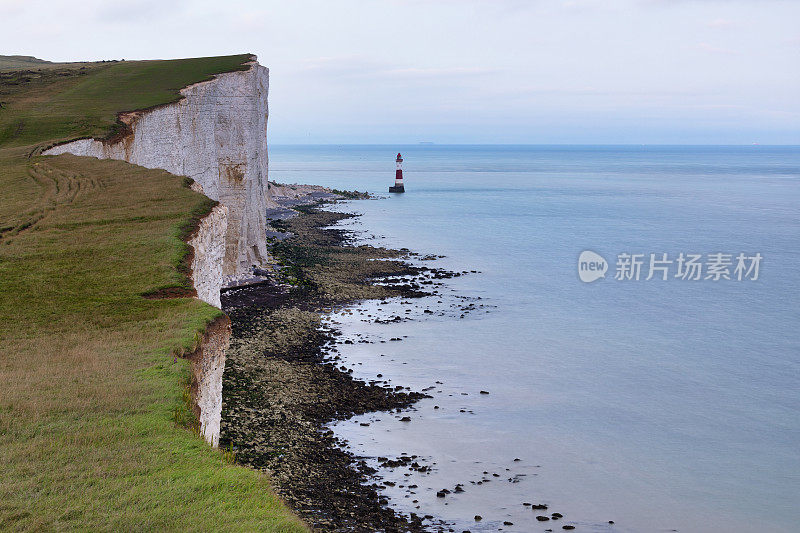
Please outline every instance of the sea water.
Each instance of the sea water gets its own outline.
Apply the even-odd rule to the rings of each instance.
[[[368,302],[354,307],[362,312],[334,316],[346,336],[373,341],[339,346],[340,353],[358,378],[386,380],[431,394],[408,413],[372,414],[334,425],[355,453],[371,458],[409,453],[434,467],[424,475],[401,468],[380,471],[395,483],[384,491],[395,508],[448,520],[457,531],[541,531],[571,523],[580,531],[798,531],[800,517],[800,147],[554,146],[270,146],[270,179],[368,191],[383,197],[336,207],[362,216],[345,224],[365,242],[447,257],[424,264],[456,271],[480,271],[446,281],[440,296],[409,304],[402,301]],[[706,267],[711,253],[731,254],[730,279],[680,279],[674,261],[664,281],[660,270],[647,281],[650,256],[675,261],[680,254],[700,254]],[[586,284],[578,276],[578,257],[587,249],[607,260],[605,277]],[[643,254],[640,279],[614,279],[623,254]],[[389,194],[397,151],[405,157],[405,194]],[[750,259],[760,253],[759,269],[738,281],[734,268],[739,253]],[[461,483],[466,492],[437,497],[435,492]],[[407,319],[396,324],[375,324],[381,314]],[[561,521],[538,522],[535,516],[563,513]],[[522,503],[548,504],[547,511],[533,511]]]

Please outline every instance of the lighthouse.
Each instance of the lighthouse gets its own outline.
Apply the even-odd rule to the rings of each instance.
[[[398,153],[396,159],[396,170],[395,185],[389,187],[389,192],[396,193],[403,193],[404,189],[402,169],[402,165],[403,159],[400,153]]]

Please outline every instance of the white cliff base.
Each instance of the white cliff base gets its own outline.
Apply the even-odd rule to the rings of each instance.
[[[228,209],[223,276],[232,277],[247,273],[252,266],[262,266],[267,262],[265,213],[267,207],[273,205],[269,198],[266,132],[268,113],[268,69],[252,61],[248,70],[219,74],[212,80],[195,84],[180,90],[184,98],[175,103],[144,111],[128,113],[120,117],[133,132],[113,144],[88,138],[56,146],[44,152],[45,156],[65,153],[122,160],[149,168],[164,169],[174,174],[191,177],[208,197],[219,202]]]

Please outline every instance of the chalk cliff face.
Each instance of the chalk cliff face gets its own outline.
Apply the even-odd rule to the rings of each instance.
[[[200,431],[205,440],[214,447],[218,446],[222,405],[222,381],[231,331],[229,317],[223,316],[213,322],[207,329],[197,349],[188,356],[192,370],[191,393],[195,415],[200,423]],[[220,307],[220,291],[223,278],[222,274],[225,257],[225,246],[229,211],[227,207],[220,204],[212,209],[210,213],[201,219],[194,233],[187,242],[193,249],[190,276],[198,298],[216,307]]]
[[[85,139],[63,144],[45,151],[44,155],[71,154],[122,160],[149,168],[157,168],[194,179],[192,189],[220,202],[200,223],[188,242],[193,249],[191,277],[199,299],[220,308],[220,289],[224,281],[247,273],[252,266],[261,266],[267,260],[266,241],[266,208],[277,205],[271,201],[267,177],[268,158],[266,141],[268,80],[268,69],[253,61],[248,70],[221,74],[209,81],[194,84],[182,90],[183,100],[148,110],[121,114],[120,118],[131,132],[115,142]],[[218,445],[222,402],[222,378],[230,335],[230,319],[223,315],[209,326],[196,350],[188,356],[192,372],[191,394],[203,437],[214,446]]]
[[[222,406],[222,380],[231,333],[230,319],[224,315],[208,326],[199,346],[188,358],[191,364],[192,376],[190,389],[194,405],[194,411],[200,423],[200,430],[203,437],[212,446],[217,447],[219,442],[220,427]]]
[[[198,298],[216,307],[221,307],[220,296],[220,291],[223,279],[223,272],[226,248],[226,239],[229,209],[225,206],[220,204],[213,208],[211,212],[201,220],[196,231],[187,243],[193,248],[193,253],[191,265],[191,276]]]
[[[267,180],[268,163],[266,137],[268,110],[268,69],[252,61],[248,70],[221,74],[211,80],[186,87],[180,93],[185,97],[178,102],[146,111],[129,113],[120,117],[133,132],[114,143],[85,139],[56,146],[44,152],[47,156],[65,153],[123,160],[149,168],[158,168],[193,178],[209,198],[219,201],[228,211],[222,276],[232,277],[246,273],[254,265],[262,265],[267,258],[265,210],[272,205]]]

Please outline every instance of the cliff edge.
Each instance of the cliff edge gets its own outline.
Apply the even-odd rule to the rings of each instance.
[[[50,148],[43,155],[70,154],[120,160],[148,168],[157,168],[194,179],[193,189],[220,203],[201,222],[187,243],[193,248],[191,278],[198,297],[213,306],[220,307],[220,289],[226,281],[247,274],[254,266],[261,266],[267,261],[266,240],[266,208],[272,205],[268,183],[267,134],[269,71],[254,60],[248,63],[249,69],[218,74],[213,79],[189,85],[180,91],[182,98],[176,102],[147,109],[118,114],[118,119],[124,125],[122,133],[109,139],[80,139]],[[211,326],[196,351],[189,357],[192,364],[192,398],[203,436],[213,447],[218,444],[222,399],[222,378],[230,328]]]
[[[0,530],[130,530],[132,523],[151,530],[308,532],[308,528],[277,497],[267,477],[254,470],[229,464],[231,457],[204,445],[190,429],[199,426],[206,439],[215,443],[225,350],[230,332],[226,316],[207,302],[218,305],[218,289],[226,256],[229,207],[192,192],[176,173],[192,173],[201,182],[201,156],[219,173],[217,158],[238,148],[233,140],[211,145],[212,155],[201,152],[202,133],[216,142],[224,130],[264,142],[263,134],[251,131],[266,121],[265,86],[258,88],[250,54],[168,60],[83,63],[44,63],[10,71],[0,71],[0,320],[9,327],[0,328],[0,464]],[[40,157],[41,149],[78,139],[106,139],[111,131],[129,135],[130,158],[139,151],[139,163],[156,165],[155,155],[175,157],[169,172],[111,159],[65,155]],[[267,203],[262,195],[246,199],[259,174],[265,186],[266,154],[263,148],[242,148],[252,182],[242,180],[238,224],[249,224],[245,201]],[[225,105],[265,109],[246,126],[245,110],[236,117]],[[123,128],[119,110],[143,110],[133,127]],[[161,116],[164,132],[143,124]],[[157,138],[165,145],[146,150],[142,144]],[[245,98],[223,87],[227,79]],[[237,253],[250,232],[232,246]],[[173,125],[166,124],[166,112],[172,112]],[[197,128],[195,139],[183,130]],[[206,184],[218,178],[208,172]],[[200,113],[191,120],[191,106]],[[186,404],[190,391],[194,405]]]
[[[247,70],[218,74],[213,79],[188,86],[181,90],[182,99],[177,102],[139,111],[120,113],[118,118],[125,126],[126,134],[108,140],[82,139],[55,146],[45,151],[43,155],[55,155],[64,153],[108,159],[122,160],[148,168],[157,168],[192,178],[199,187],[195,188],[228,209],[222,276],[232,278],[248,273],[253,266],[262,266],[267,259],[265,211],[272,204],[268,184],[267,135],[269,70],[252,60]],[[207,301],[219,307],[218,297]]]

